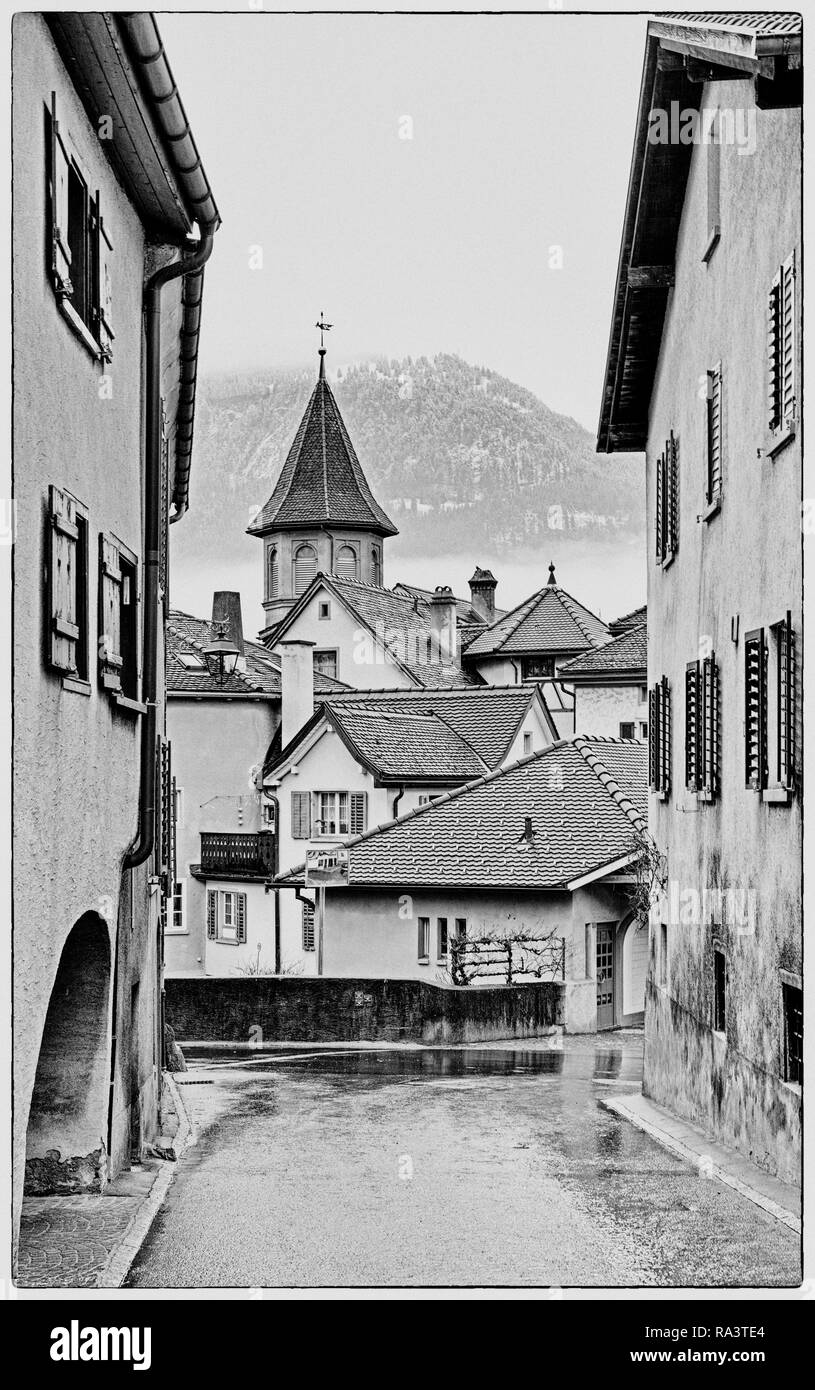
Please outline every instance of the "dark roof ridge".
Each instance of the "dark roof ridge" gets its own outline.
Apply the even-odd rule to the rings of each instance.
[[[582,619],[574,609],[574,605],[581,609],[583,613],[592,611],[587,609],[563,589],[559,586],[554,586],[567,610],[593,649],[594,639],[586,628]],[[591,615],[600,622],[608,629],[608,625],[595,614]]]
[[[600,756],[592,751],[590,744],[603,743],[624,746],[630,744],[641,746],[642,740],[627,740],[605,736],[590,737],[581,735],[574,738],[574,746],[594,773],[634,826],[640,832],[647,831],[647,822],[635,808],[630,798],[622,789],[605,766]]]

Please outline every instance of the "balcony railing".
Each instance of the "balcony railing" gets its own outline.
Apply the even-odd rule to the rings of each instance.
[[[201,870],[220,873],[251,874],[272,874],[274,866],[274,834],[269,831],[255,833],[235,833],[201,832]]]

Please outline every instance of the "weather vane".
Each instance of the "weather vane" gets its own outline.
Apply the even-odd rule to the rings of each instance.
[[[321,336],[321,350],[324,346],[324,332],[329,331],[333,325],[324,321],[324,311],[320,310],[320,318],[315,326],[320,330]]]

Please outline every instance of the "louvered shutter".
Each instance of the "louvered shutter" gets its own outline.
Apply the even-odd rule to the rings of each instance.
[[[349,831],[350,835],[360,835],[364,833],[367,827],[367,793],[351,793],[350,798]]]
[[[688,663],[686,668],[685,691],[685,777],[686,787],[693,792],[699,790],[701,784],[700,773],[699,661]]]
[[[796,274],[795,257],[794,252],[783,264],[781,272],[781,338],[780,423],[783,428],[793,423],[796,413]]]
[[[701,703],[703,731],[702,750],[701,784],[712,796],[718,792],[719,715],[718,670],[714,654],[702,662]]]
[[[169,440],[167,436],[167,427],[164,400],[161,404],[161,435],[160,504],[159,559],[159,581],[165,615],[169,614],[169,510],[170,506],[169,485]]]
[[[247,938],[247,930],[246,895],[242,893],[235,894],[236,910],[237,943],[241,944],[245,943]]]
[[[294,791],[291,795],[291,805],[292,839],[309,839],[311,834],[311,822],[310,793],[306,792]]]
[[[302,594],[309,586],[316,575],[317,561],[316,551],[310,544],[300,545],[295,555],[294,568],[294,588],[296,596]]]
[[[767,784],[766,749],[766,681],[767,655],[763,629],[747,634],[745,640],[745,758],[746,786],[760,791]]]
[[[306,901],[302,902],[302,947],[304,951],[313,951],[315,948],[315,932],[314,928],[315,914],[314,904]]]
[[[61,298],[73,295],[73,286],[70,278],[71,268],[71,253],[68,239],[69,221],[69,158],[61,137],[56,112],[56,94],[52,93],[51,123],[50,178],[51,258],[51,266],[54,291]]]
[[[768,384],[768,424],[771,431],[777,429],[781,422],[781,270],[773,278],[768,298],[767,349]]]
[[[720,495],[722,487],[722,373],[721,362],[715,368],[707,373],[707,480],[706,499],[709,504]]]
[[[658,768],[658,741],[659,737],[658,724],[658,688],[655,686],[650,688],[648,695],[649,710],[648,739],[649,773],[649,784],[652,789],[657,790]]]
[[[122,576],[118,546],[112,538],[103,534],[100,538],[99,611],[99,669],[101,685],[109,691],[121,691],[121,675],[123,664],[121,643]]]
[[[96,335],[103,360],[112,361],[112,344],[115,336],[112,327],[112,290],[111,269],[112,247],[102,216],[100,194],[97,190],[93,222],[93,257],[95,281],[94,290],[94,310]]]
[[[340,577],[354,580],[357,576],[357,555],[353,547],[345,545],[339,548],[335,565],[335,573]]]
[[[667,534],[666,541],[666,547],[673,555],[678,549],[679,503],[679,446],[678,441],[672,432],[666,450],[667,466],[666,489],[668,500],[666,523]]]
[[[217,891],[207,890],[207,938],[214,940],[217,936],[218,908],[218,895]]]
[[[781,785],[788,788],[793,787],[795,767],[795,636],[792,626],[791,612],[788,611],[785,619],[778,629],[778,778]]]
[[[655,484],[655,535],[656,555],[658,560],[663,560],[665,553],[664,508],[664,488],[665,458],[663,454],[656,459]]]
[[[659,790],[666,794],[670,791],[671,783],[671,738],[672,734],[671,719],[671,694],[669,685],[666,677],[662,677],[660,684],[659,741]]]
[[[50,540],[48,559],[47,584],[49,618],[48,657],[50,664],[60,670],[72,673],[76,671],[77,643],[80,635],[78,593],[79,570],[77,513],[74,499],[52,485],[49,490]]]

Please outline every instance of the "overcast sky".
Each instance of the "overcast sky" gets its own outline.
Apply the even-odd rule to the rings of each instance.
[[[321,308],[334,326],[328,343],[334,365],[374,355],[400,356],[455,352],[532,388],[549,406],[596,428],[645,36],[645,17],[548,14],[537,16],[282,16],[248,11],[242,14],[159,14],[161,32],[223,220],[207,272],[201,357],[202,371],[312,362],[319,338],[313,326]]]

